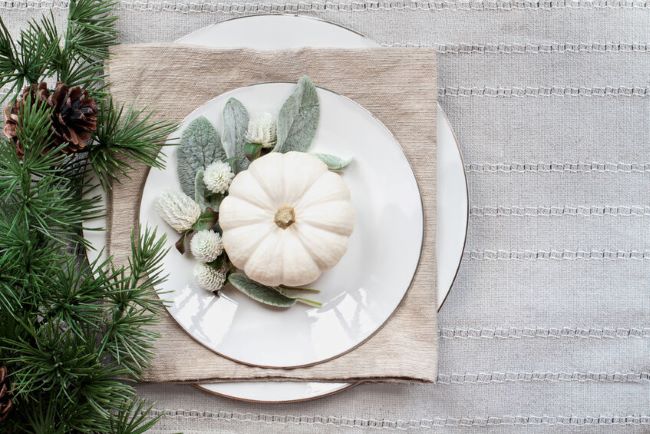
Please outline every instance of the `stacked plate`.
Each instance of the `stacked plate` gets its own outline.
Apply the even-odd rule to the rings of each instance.
[[[221,297],[215,297],[193,284],[191,259],[172,252],[165,257],[164,266],[171,278],[160,288],[168,302],[168,311],[181,327],[196,340],[219,355],[247,365],[281,368],[293,368],[321,363],[351,351],[370,337],[389,319],[407,291],[418,263],[423,233],[422,205],[416,180],[399,144],[386,127],[367,110],[344,96],[319,88],[321,119],[313,150],[351,158],[355,161],[344,173],[357,213],[357,225],[344,259],[314,284],[321,292],[322,309],[294,308],[282,313],[281,322],[276,313],[256,303],[235,291],[225,291]],[[204,28],[179,39],[176,43],[218,48],[251,48],[259,50],[289,49],[302,47],[353,48],[377,47],[376,43],[342,27],[305,17],[273,15],[240,18]],[[458,147],[444,113],[439,108],[438,125],[438,237],[437,242],[439,307],[445,299],[457,272],[465,242],[468,206],[465,174]],[[331,394],[352,386],[342,383],[286,382],[203,383],[199,387],[209,392],[241,400],[264,402],[284,402],[311,399]],[[288,83],[266,83],[237,89],[217,97],[197,109],[185,119],[175,137],[194,119],[203,115],[220,128],[220,115],[227,100],[233,96],[259,112],[276,112],[294,87]],[[145,184],[140,207],[140,224],[157,227],[173,241],[177,235],[155,214],[154,201],[164,189],[179,189],[175,163],[175,147],[165,148],[167,166],[163,169],[152,169]],[[90,256],[101,250],[105,242],[103,234],[89,232],[87,237],[96,249]],[[88,222],[95,226],[104,222]]]

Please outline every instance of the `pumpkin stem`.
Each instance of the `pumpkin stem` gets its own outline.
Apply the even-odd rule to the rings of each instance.
[[[277,226],[283,229],[285,229],[292,225],[295,221],[295,212],[293,208],[288,206],[284,206],[276,211],[274,220]]]

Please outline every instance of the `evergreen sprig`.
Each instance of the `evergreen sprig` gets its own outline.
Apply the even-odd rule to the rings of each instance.
[[[165,254],[165,239],[151,230],[133,231],[130,258],[119,266],[110,259],[89,263],[84,257],[86,242],[82,236],[83,222],[104,213],[99,195],[91,193],[98,187],[87,183],[92,172],[105,190],[128,171],[133,161],[161,168],[163,164],[158,151],[176,126],[155,120],[151,113],[118,106],[105,93],[103,63],[117,37],[112,0],[70,0],[67,25],[63,32],[58,29],[52,13],[32,22],[13,39],[0,17],[0,87],[8,87],[13,98],[20,98],[24,87],[48,79],[85,88],[99,103],[98,128],[81,153],[71,154],[63,152],[67,144],[52,146],[52,108],[25,97],[17,117],[16,133],[23,155],[17,154],[14,142],[0,138],[0,364],[7,365],[14,408],[8,420],[0,423],[0,432],[60,433],[93,432],[124,434],[145,432],[157,422],[148,416],[150,408],[137,398],[129,382],[138,379],[151,359],[155,334],[150,328],[162,306],[154,290],[164,279],[161,261]]]
[[[18,92],[25,84],[36,83],[51,77],[70,86],[79,85],[95,91],[100,91],[102,87],[103,71],[103,61],[107,58],[110,45],[114,44],[118,35],[115,26],[117,19],[112,13],[116,1],[106,0],[72,0],[69,7],[66,32],[62,36],[56,26],[52,12],[38,20],[31,20],[15,42],[0,17],[0,87],[11,85],[11,92]]]
[[[126,175],[132,168],[129,162],[136,161],[154,167],[160,168],[164,165],[163,154],[159,152],[160,146],[164,145],[170,135],[176,128],[175,124],[163,121],[153,122],[152,113],[146,113],[141,110],[127,109],[123,106],[117,106],[109,96],[103,102],[100,110],[95,138],[95,144],[89,149],[89,161],[102,186],[107,188],[121,176]]]
[[[161,261],[165,253],[165,240],[156,236],[155,231],[145,230],[140,237],[132,236],[131,256],[126,265],[116,267],[111,260],[89,264],[81,262],[70,251],[70,243],[61,241],[74,234],[84,219],[74,214],[85,209],[85,199],[77,197],[57,171],[49,168],[44,163],[49,154],[34,152],[27,145],[24,159],[18,164],[14,152],[6,152],[11,148],[6,142],[2,148],[6,158],[0,159],[0,188],[3,192],[3,204],[0,221],[0,359],[10,367],[16,411],[8,423],[9,430],[25,429],[30,432],[39,432],[39,425],[52,428],[41,432],[99,431],[109,432],[115,413],[128,406],[133,397],[133,388],[117,378],[137,378],[151,357],[151,345],[156,336],[146,328],[155,321],[161,305],[152,289],[163,281]],[[32,121],[38,124],[43,109],[34,110],[28,103],[23,120],[26,130],[39,134],[39,128],[28,126]],[[57,194],[40,194],[44,191]]]

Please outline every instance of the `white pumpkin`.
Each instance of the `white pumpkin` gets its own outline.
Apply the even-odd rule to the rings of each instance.
[[[349,191],[341,176],[328,170],[326,165],[314,156],[299,152],[278,153],[272,152],[252,162],[247,170],[236,175],[230,187],[228,196],[222,202],[219,209],[219,223],[223,231],[222,237],[224,248],[233,264],[253,280],[268,286],[284,285],[296,287],[312,283],[326,270],[334,266],[347,250],[348,239],[352,232],[355,218]]]

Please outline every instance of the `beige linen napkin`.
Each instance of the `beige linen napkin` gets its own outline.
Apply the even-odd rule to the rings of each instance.
[[[271,369],[246,366],[221,357],[196,342],[165,313],[154,328],[162,336],[156,343],[153,364],[143,377],[145,381],[160,382],[164,381],[301,380],[352,382],[361,380],[376,381],[435,381],[437,370],[436,286],[435,251],[436,215],[436,67],[434,51],[425,49],[376,49],[350,50],[330,49],[266,52],[246,50],[215,50],[185,45],[119,45],[112,49],[107,69],[111,92],[118,102],[155,110],[160,118],[180,121],[195,109],[216,96],[236,88],[266,82],[295,82],[303,75],[308,74],[317,85],[348,97],[365,107],[389,128],[403,147],[418,181],[424,208],[424,241],[419,265],[410,288],[398,309],[382,328],[362,345],[335,359],[309,367],[289,369]],[[147,172],[145,167],[136,165],[129,178],[114,185],[109,206],[108,250],[118,262],[124,261],[129,251],[129,229],[137,222],[140,199]]]

